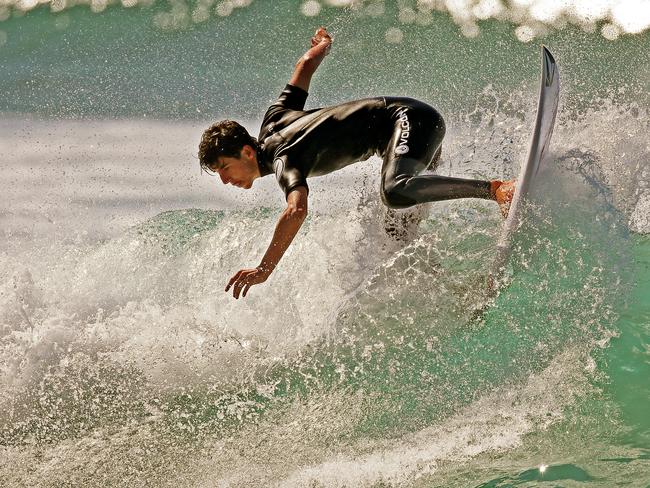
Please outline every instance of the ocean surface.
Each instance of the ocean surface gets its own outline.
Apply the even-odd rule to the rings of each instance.
[[[0,487],[473,487],[650,487],[650,2],[643,0],[398,0],[246,0],[146,1],[4,0],[0,5]],[[213,120],[240,119],[255,135],[265,109],[281,91],[317,26],[329,26],[335,45],[313,79],[308,108],[366,96],[401,95],[423,99],[444,113],[448,129],[439,174],[481,178],[514,178],[523,160],[535,117],[542,43],[553,52],[561,71],[561,104],[548,160],[530,199],[500,295],[486,295],[486,281],[502,219],[492,201],[460,200],[431,204],[416,236],[406,242],[394,242],[384,231],[383,206],[378,196],[380,160],[374,158],[310,182],[310,216],[271,278],[238,301],[222,291],[238,269],[258,265],[285,202],[273,178],[257,180],[252,191],[228,187],[200,171],[197,158],[199,135]]]

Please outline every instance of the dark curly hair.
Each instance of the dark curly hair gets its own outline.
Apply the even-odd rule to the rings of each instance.
[[[198,156],[201,168],[209,172],[220,167],[218,158],[222,156],[229,157],[239,157],[242,149],[245,145],[249,145],[256,149],[257,147],[257,140],[249,134],[245,128],[235,121],[229,120],[225,120],[215,123],[203,132],[199,148],[199,152]]]

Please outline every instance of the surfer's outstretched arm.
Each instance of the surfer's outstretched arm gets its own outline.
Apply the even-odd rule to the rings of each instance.
[[[242,269],[231,278],[225,290],[226,292],[233,286],[233,295],[237,300],[241,294],[244,298],[250,287],[263,282],[268,278],[277,265],[305,220],[307,213],[307,188],[300,186],[291,191],[287,197],[287,207],[278,220],[272,240],[259,266],[252,269]]]
[[[297,62],[292,76],[289,83],[302,89],[308,92],[310,83],[312,76],[324,58],[330,51],[332,40],[325,28],[321,27],[316,32],[311,41],[311,47]]]

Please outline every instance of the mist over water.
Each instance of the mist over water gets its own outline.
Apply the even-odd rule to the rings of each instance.
[[[549,29],[562,28],[569,24],[579,26],[587,32],[594,32],[600,27],[601,36],[613,41],[621,35],[642,33],[650,27],[650,7],[642,0],[568,0],[561,2],[550,0],[466,0],[462,1],[446,0],[402,0],[396,3],[397,20],[403,24],[415,24],[426,27],[432,24],[434,12],[446,13],[459,26],[466,37],[475,37],[481,32],[477,22],[493,19],[511,22],[518,26],[514,32],[520,41],[529,42],[538,35],[543,35]],[[193,2],[182,1],[169,2],[167,10],[156,14],[153,18],[154,25],[161,30],[184,30],[195,24],[206,23],[211,17],[226,18],[251,5],[254,0],[201,0]],[[291,12],[299,12],[307,18],[320,16],[324,8],[333,7],[343,10],[345,14],[360,17],[380,17],[393,10],[389,2],[382,0],[307,0],[300,3],[299,9],[294,5]],[[94,13],[104,12],[110,5],[118,2],[103,0],[76,0],[71,2],[59,0],[48,0],[41,2],[30,0],[7,0],[2,7],[2,20],[6,20],[11,14],[20,15],[43,4],[49,5],[50,10],[57,13],[79,5],[85,5]],[[123,8],[148,7],[154,5],[154,0],[128,0],[119,2]],[[395,30],[388,30],[387,42],[397,43],[401,41],[401,34]],[[341,21],[339,16],[330,25],[335,26]]]
[[[412,486],[639,486],[650,483],[650,425],[647,418],[650,232],[648,68],[641,9],[633,26],[621,12],[632,2],[594,2],[593,29],[575,19],[589,6],[577,1],[545,20],[542,2],[512,2],[499,13],[485,13],[500,2],[302,2],[255,2],[138,5],[4,4],[1,55],[0,183],[2,187],[0,265],[0,486]],[[199,172],[196,152],[201,130],[214,120],[232,116],[256,133],[261,114],[283,86],[316,25],[332,23],[336,45],[313,81],[308,107],[379,94],[418,96],[443,110],[448,127],[439,174],[483,178],[513,178],[524,156],[535,114],[541,39],[557,57],[563,81],[562,103],[547,166],[532,198],[506,274],[509,285],[494,299],[484,292],[502,218],[491,202],[463,200],[432,204],[414,239],[400,244],[386,236],[378,191],[380,161],[376,158],[310,182],[310,217],[270,280],[236,302],[222,290],[237,269],[257,264],[269,241],[284,199],[272,178],[257,180],[251,193],[227,187]],[[527,44],[516,31],[523,26],[539,29]],[[184,23],[161,25],[170,8]],[[618,28],[617,40],[607,40],[608,26]],[[205,19],[195,12],[204,4],[210,13]]]
[[[316,25],[330,25],[334,36],[334,50],[312,88],[309,104],[320,106],[372,95],[409,95],[430,102],[447,115],[474,104],[480,91],[490,84],[500,97],[526,86],[533,101],[537,88],[539,42],[547,43],[562,60],[565,104],[581,110],[603,98],[648,104],[649,65],[647,61],[648,32],[622,36],[615,42],[562,21],[529,43],[520,42],[509,21],[479,20],[478,36],[467,37],[452,15],[435,9],[427,14],[431,21],[425,25],[400,21],[400,11],[414,6],[415,2],[383,2],[382,11],[369,15],[376,2],[369,2],[359,9],[323,7],[317,16],[307,17],[300,13],[300,4],[289,0],[254,2],[244,8],[235,8],[228,17],[219,16],[169,31],[156,26],[155,17],[171,7],[165,1],[131,8],[114,5],[95,15],[85,5],[52,12],[44,5],[19,16],[17,10],[0,23],[5,41],[0,48],[4,68],[0,73],[0,92],[3,112],[37,114],[58,118],[86,118],[187,119],[201,121],[227,117],[255,121],[282,88]]]

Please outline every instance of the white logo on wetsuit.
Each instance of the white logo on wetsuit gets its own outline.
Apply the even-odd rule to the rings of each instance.
[[[409,150],[407,143],[410,136],[410,122],[406,112],[408,108],[402,108],[396,113],[398,114],[400,123],[399,126],[401,130],[399,138],[398,144],[395,149],[395,154],[400,155],[406,154]]]

